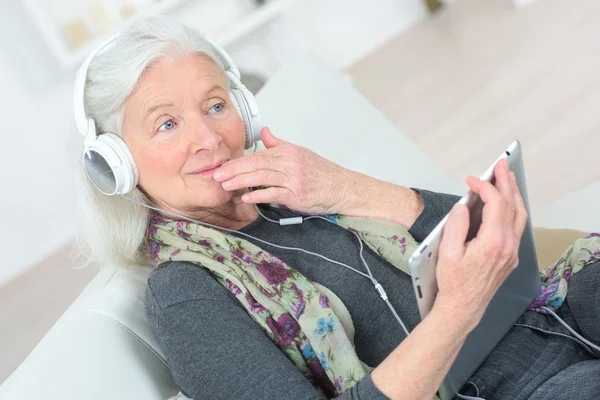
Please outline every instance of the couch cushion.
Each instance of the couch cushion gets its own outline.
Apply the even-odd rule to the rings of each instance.
[[[533,228],[534,237],[540,270],[549,266],[553,266],[559,259],[567,248],[576,240],[587,235],[588,233],[581,231],[566,229],[552,229],[540,227]]]

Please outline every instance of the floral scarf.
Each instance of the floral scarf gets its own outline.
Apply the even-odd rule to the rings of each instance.
[[[358,359],[353,342],[353,330],[349,313],[337,296],[324,287],[312,282],[280,259],[245,240],[195,223],[169,220],[154,216],[150,222],[147,235],[151,259],[165,261],[188,261],[208,269],[219,283],[234,295],[253,319],[325,398],[335,398],[352,387],[372,369]],[[392,222],[374,219],[336,215],[325,216],[331,221],[352,232],[390,264],[409,274],[408,259],[418,245],[405,228]],[[600,257],[600,236],[592,235],[587,238],[576,241],[555,266],[542,272],[542,291],[530,308],[539,312],[542,305],[559,307],[566,295],[569,276]],[[273,205],[282,209],[288,207]]]
[[[600,233],[592,233],[585,237],[576,240],[563,254],[556,264],[541,271],[540,278],[542,282],[539,296],[529,305],[529,309],[541,313],[550,314],[541,307],[547,307],[556,310],[562,305],[567,294],[568,288],[568,283],[572,275],[578,272],[588,265],[596,261],[600,260]]]

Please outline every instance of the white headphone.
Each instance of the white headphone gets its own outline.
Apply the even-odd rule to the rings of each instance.
[[[137,185],[139,174],[132,155],[123,139],[113,133],[97,133],[95,121],[86,115],[84,101],[84,95],[88,69],[93,58],[117,39],[118,34],[98,46],[85,60],[77,72],[74,87],[74,115],[77,129],[84,137],[84,145],[83,162],[87,175],[95,186],[105,195],[127,194]],[[255,97],[240,81],[240,74],[234,63],[225,50],[201,33],[206,42],[210,45],[224,65],[225,72],[230,82],[230,92],[231,100],[243,121],[245,128],[245,148],[249,150],[256,142],[261,140],[260,132],[263,127]]]

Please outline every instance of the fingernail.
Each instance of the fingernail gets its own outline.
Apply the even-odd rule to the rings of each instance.
[[[214,179],[218,179],[222,177],[223,177],[223,173],[222,170],[218,169],[214,172],[213,177]]]
[[[222,183],[223,188],[229,188],[232,184],[232,182],[230,181],[226,181]]]

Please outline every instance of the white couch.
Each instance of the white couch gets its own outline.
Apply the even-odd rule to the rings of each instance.
[[[107,267],[102,270],[21,365],[0,388],[0,399],[44,399],[48,400],[81,399],[166,399],[176,394],[178,390],[170,375],[164,355],[144,318],[143,298],[149,267],[141,267],[135,270],[124,270]],[[310,54],[301,54],[281,70],[259,93],[258,99],[264,120],[275,134],[286,140],[311,148],[319,154],[349,168],[389,181],[404,185],[458,194],[459,188],[429,159],[341,77],[330,70]]]

